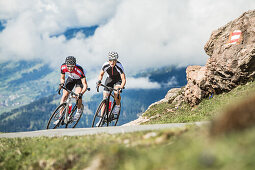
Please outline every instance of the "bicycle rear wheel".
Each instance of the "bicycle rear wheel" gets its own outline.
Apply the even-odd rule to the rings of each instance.
[[[70,128],[75,128],[81,118],[81,117],[83,113],[84,108],[83,104],[81,108],[82,110],[82,112],[77,120],[78,121],[73,121],[74,115],[76,114],[77,110],[77,105],[75,105],[73,109],[72,110],[72,111],[69,116],[70,116],[70,119],[66,125],[66,129],[67,127]]]
[[[93,119],[92,126],[93,127],[100,127],[104,125],[102,124],[108,124],[105,122],[106,108],[105,110],[107,101],[105,98],[104,101],[103,99],[97,109]],[[102,114],[103,112],[103,116]]]
[[[118,113],[116,114],[114,114],[112,113],[116,105],[116,102],[114,102],[114,103],[109,115],[110,115],[110,120],[112,121],[109,121],[109,126],[116,126],[118,122],[119,117],[121,109],[121,103],[120,105],[120,109]]]
[[[54,129],[58,127],[62,124],[63,121],[62,121],[64,117],[64,113],[65,113],[67,108],[66,107],[66,103],[63,103],[59,105],[52,114],[48,122],[46,129]],[[56,124],[53,123],[57,121],[58,120],[60,121]]]

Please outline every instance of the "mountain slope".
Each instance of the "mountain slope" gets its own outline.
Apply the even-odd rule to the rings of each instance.
[[[57,83],[54,78],[57,73],[51,68],[48,65],[44,64],[39,60],[34,60],[32,61],[19,61],[11,62],[11,61],[0,63],[0,82],[1,80],[0,89],[0,114],[6,111],[10,111],[12,109],[26,105],[39,98],[52,94],[56,90],[52,87],[56,87]]]

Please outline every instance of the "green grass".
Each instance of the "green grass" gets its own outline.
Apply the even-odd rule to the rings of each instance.
[[[55,137],[51,138],[43,137],[38,138],[8,139],[0,139],[0,169],[78,169],[91,168],[107,170],[121,169],[125,170],[172,169],[187,169],[191,170],[204,169],[233,169],[237,170],[248,169],[253,169],[255,165],[254,159],[255,155],[255,150],[254,146],[255,138],[255,128],[249,129],[240,133],[233,133],[223,136],[213,138],[209,136],[207,127],[201,128],[193,127],[188,128],[149,132],[145,132],[111,135],[106,134],[100,135],[94,135],[79,137]]]
[[[250,95],[254,93],[255,93],[255,82],[250,82],[245,85],[239,86],[228,93],[224,93],[219,95],[214,95],[214,97],[210,99],[205,99],[197,106],[193,108],[188,105],[189,104],[184,104],[178,108],[175,108],[174,104],[172,104],[164,103],[152,106],[152,107],[143,114],[143,116],[148,117],[156,116],[148,122],[146,124],[169,123],[192,122],[206,120],[210,120],[215,116],[221,112],[227,106],[234,103],[237,103],[242,100],[246,98]]]

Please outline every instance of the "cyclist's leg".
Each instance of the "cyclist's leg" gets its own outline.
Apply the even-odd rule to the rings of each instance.
[[[114,83],[113,85],[112,78],[111,80],[108,76],[105,81],[105,85],[109,87],[113,87]],[[107,99],[110,94],[110,91],[106,88],[104,88],[103,95],[103,99]],[[104,106],[104,109],[101,109],[101,116],[103,116],[104,110],[106,106]]]
[[[119,114],[120,108],[120,107],[121,98],[120,93],[118,97],[118,92],[115,91],[114,94],[114,98],[116,102],[116,104],[113,111],[113,114],[117,114],[115,115]],[[116,89],[120,88],[121,82],[122,81],[117,81],[114,86],[114,89]]]
[[[121,97],[119,93],[119,97],[118,99],[118,94],[115,90],[114,92],[114,96],[116,103],[117,106],[119,106],[121,101]],[[121,80],[119,81],[117,81],[114,86],[114,90],[115,88],[116,90],[122,86],[120,86],[121,84]]]
[[[65,83],[65,87],[69,90],[72,90],[75,84],[76,83],[72,80],[74,79],[72,79],[69,77],[68,77]],[[67,98],[69,94],[69,92],[67,92],[67,91],[63,89],[63,93],[60,104],[61,104],[66,101]]]
[[[74,120],[73,118],[74,121],[78,121],[81,116],[83,111],[81,107],[82,107],[82,99],[78,99],[77,108],[77,110],[74,116]],[[82,83],[80,79],[78,79],[75,81],[76,83],[75,93],[77,94],[81,93],[83,87]]]
[[[72,80],[69,76],[65,83],[65,87],[69,90],[72,90],[75,84],[74,85],[73,78]],[[60,104],[64,103],[66,101],[69,94],[69,92],[64,89],[63,90],[63,94],[61,99]],[[61,116],[64,109],[63,107],[61,111],[60,109],[60,114]]]
[[[81,93],[83,86],[83,85],[80,79],[78,79],[77,81],[76,79],[76,84],[75,93],[77,94]],[[82,103],[82,99],[78,99],[78,106],[77,104],[78,109],[81,109]]]

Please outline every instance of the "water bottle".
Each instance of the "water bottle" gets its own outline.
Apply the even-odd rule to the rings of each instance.
[[[112,102],[110,100],[109,102],[109,113],[111,110],[111,106]]]
[[[72,109],[72,104],[70,102],[69,107],[68,114],[70,114]]]

